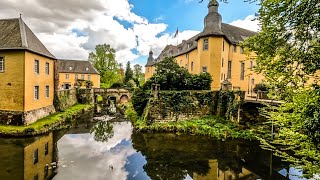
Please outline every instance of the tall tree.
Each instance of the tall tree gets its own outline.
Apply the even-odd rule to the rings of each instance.
[[[138,64],[136,64],[135,66],[134,64],[133,75],[134,79],[140,83],[137,85],[141,86],[144,82],[145,80],[144,73],[142,71],[142,66]]]
[[[133,70],[131,68],[130,61],[128,61],[126,67],[125,76],[124,81],[125,85],[128,81],[133,79]]]
[[[93,65],[99,72],[101,77],[100,80],[103,85],[104,83],[106,87],[110,87],[113,83],[117,82],[119,77],[118,74],[118,70],[119,68],[117,63],[115,59],[115,51],[110,45],[104,44],[100,44],[96,46],[95,51],[96,52],[91,52],[89,55],[89,60]]]
[[[267,116],[276,126],[279,130],[273,141],[263,141],[268,147],[292,162],[296,163],[310,173],[319,173],[320,165],[320,117],[319,113],[320,101],[320,93],[318,83],[320,79],[317,75],[320,69],[320,1],[312,0],[275,0],[261,0],[260,8],[257,17],[261,24],[261,30],[257,35],[246,40],[244,44],[250,52],[256,52],[256,72],[262,73],[272,88],[271,94],[274,98],[282,100],[284,103],[279,107],[272,107],[272,111],[268,110],[265,112]],[[294,152],[289,154],[284,149]],[[279,148],[274,144],[281,145],[282,149]]]

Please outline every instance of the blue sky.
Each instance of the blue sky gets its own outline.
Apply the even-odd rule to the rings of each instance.
[[[204,0],[204,2],[199,4],[197,0],[136,0],[129,0],[129,2],[135,7],[131,10],[135,13],[141,16],[146,17],[149,21],[154,22],[163,22],[168,24],[167,32],[175,32],[177,27],[179,27],[179,30],[196,30],[201,31],[203,28],[203,20],[207,13],[207,8],[208,0]],[[223,18],[223,22],[230,23],[236,20],[246,18],[247,16],[255,14],[258,10],[259,6],[255,3],[242,2],[244,0],[231,0],[228,4],[221,2],[220,3],[219,11]]]
[[[66,59],[74,59],[87,60],[89,53],[95,50],[95,46],[99,44],[110,44],[116,51],[116,60],[120,63],[125,64],[130,61],[134,64],[138,63],[144,67],[150,49],[152,49],[155,57],[158,56],[165,46],[169,44],[176,44],[177,40],[172,37],[179,26],[179,41],[186,40],[202,31],[203,27],[203,21],[208,11],[207,6],[209,0],[205,0],[200,5],[197,0],[85,0],[77,1],[73,0],[51,1],[47,3],[37,0],[24,0],[24,3],[18,3],[14,0],[0,0],[0,19],[18,17],[22,13],[23,19],[26,23],[43,43],[51,53],[53,53],[57,58]],[[220,2],[220,6],[219,11],[222,16],[224,23],[229,23],[233,25],[252,30],[257,31],[258,27],[257,22],[252,20],[259,7],[255,4],[251,4],[240,0],[230,0],[228,4]]]
[[[204,0],[204,2],[199,4],[197,0],[148,0],[150,1],[142,0],[129,0],[129,3],[134,6],[132,10],[135,13],[148,19],[152,23],[157,23],[161,22],[167,24],[168,26],[165,32],[168,33],[174,33],[178,27],[179,31],[192,30],[202,31],[203,27],[203,19],[207,14],[208,10],[207,8],[208,0]],[[259,7],[257,3],[251,3],[245,2],[241,0],[231,0],[227,3],[220,2],[219,11],[222,16],[224,23],[229,23],[233,22],[237,20],[242,20],[251,15],[253,15],[258,11]],[[137,59],[133,62],[136,63],[143,64],[146,60],[147,56],[142,56]],[[131,26],[127,23],[122,24],[126,27],[130,27]]]

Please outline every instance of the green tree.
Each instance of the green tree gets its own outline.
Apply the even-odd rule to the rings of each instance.
[[[256,71],[263,74],[271,89],[271,96],[285,102],[279,107],[271,107],[264,112],[270,120],[274,122],[278,131],[274,140],[268,141],[263,140],[264,144],[279,154],[286,159],[297,164],[302,167],[310,173],[314,173],[319,172],[320,166],[319,127],[319,115],[320,97],[317,88],[317,84],[320,78],[315,74],[320,68],[320,1],[310,0],[260,0],[260,8],[257,17],[261,24],[261,29],[256,36],[247,39],[244,44],[249,53],[256,52]],[[285,150],[289,150],[293,152],[289,154]],[[281,145],[281,150],[278,145]]]
[[[100,80],[103,85],[104,83],[106,87],[110,87],[113,83],[117,82],[119,78],[118,71],[119,68],[117,63],[115,59],[115,51],[110,45],[104,44],[100,44],[96,46],[95,51],[96,52],[91,52],[89,55],[89,60],[98,71],[99,72],[101,77]]]
[[[141,86],[145,81],[145,76],[143,72],[142,71],[142,66],[138,64],[136,64],[135,66],[134,64],[133,75],[133,76],[136,82],[138,82],[138,84],[136,85]]]
[[[128,81],[133,79],[133,70],[131,68],[130,61],[128,61],[126,67],[125,75],[124,80],[125,85]]]

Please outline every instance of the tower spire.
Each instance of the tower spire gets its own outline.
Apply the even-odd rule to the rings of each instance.
[[[204,23],[204,31],[212,32],[221,33],[221,27],[222,19],[221,15],[220,15],[218,10],[219,6],[219,3],[216,1],[218,0],[210,0],[208,6],[208,14],[205,18]]]

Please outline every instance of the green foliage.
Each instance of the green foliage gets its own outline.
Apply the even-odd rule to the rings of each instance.
[[[125,85],[121,82],[117,82],[113,84],[112,84],[110,88],[115,88],[116,89],[125,87],[123,86]]]
[[[150,91],[146,91],[142,89],[139,88],[134,91],[132,97],[132,103],[134,108],[138,115],[138,116],[142,116],[144,110],[148,102],[150,97],[151,97],[151,93]]]
[[[208,116],[198,119],[194,119],[187,121],[168,122],[154,123],[149,125],[144,121],[140,119],[134,124],[135,128],[140,131],[164,132],[186,133],[194,135],[203,135],[213,137],[219,139],[244,139],[253,140],[258,139],[256,135],[253,131],[249,130],[243,130],[238,127],[233,123],[229,121],[227,121],[223,118],[215,116]]]
[[[128,61],[126,67],[125,75],[124,79],[124,83],[127,84],[128,81],[133,79],[133,74],[134,76],[133,71],[134,70],[132,70],[130,65],[130,61]]]
[[[202,73],[198,75],[194,75],[189,73],[186,69],[181,67],[177,64],[175,59],[173,57],[169,57],[161,61],[156,64],[157,72],[144,84],[143,89],[147,90],[151,89],[152,84],[159,84],[162,91],[163,90],[210,90],[211,88],[212,78],[210,74],[206,73]]]
[[[91,135],[93,132],[94,136],[94,140],[98,142],[106,142],[111,138],[114,136],[113,124],[107,121],[99,121],[91,128],[90,133]]]
[[[128,118],[131,122],[135,123],[139,118],[137,113],[134,109],[132,104],[130,103],[128,103],[126,107],[125,113],[127,120]]]
[[[270,93],[274,98],[283,100],[284,103],[279,107],[270,107],[264,111],[270,121],[274,121],[278,130],[274,140],[262,139],[263,143],[285,159],[296,164],[304,169],[305,172],[315,173],[319,173],[320,169],[319,146],[319,96],[317,90],[311,88],[313,84],[317,84],[320,78],[314,75],[320,68],[320,49],[319,26],[320,18],[319,1],[309,0],[279,0],[276,2],[273,0],[263,0],[257,17],[261,24],[261,29],[256,36],[247,39],[244,43],[248,52],[256,52],[256,71],[263,74],[266,80],[271,87]],[[292,153],[287,153],[287,150],[292,151]]]
[[[115,58],[115,50],[109,45],[104,44],[96,45],[95,52],[91,52],[89,55],[89,60],[98,71],[99,72],[101,77],[100,78],[101,83],[103,83],[108,87],[112,86],[111,85],[119,80],[119,66],[116,61]]]
[[[134,79],[136,82],[138,87],[142,86],[144,84],[145,80],[145,75],[142,70],[142,66],[138,64],[136,64],[135,66],[134,64],[133,75]]]
[[[132,90],[133,90],[137,87],[136,82],[132,79],[130,79],[126,84],[127,89]]]
[[[260,83],[256,85],[255,86],[253,90],[255,93],[259,91],[268,91],[269,89],[268,85],[263,83]]]
[[[57,127],[64,123],[67,119],[71,119],[80,114],[92,108],[92,105],[77,104],[62,112],[51,115],[38,120],[36,122],[26,126],[18,126],[0,125],[0,135],[7,136],[16,136],[18,137],[31,136],[43,134],[53,130]]]

